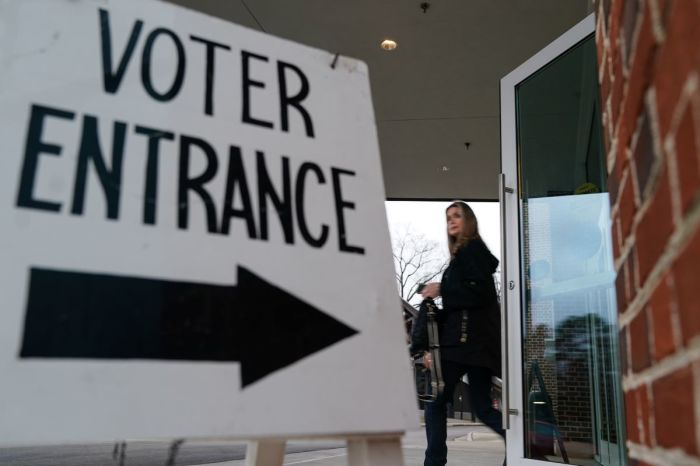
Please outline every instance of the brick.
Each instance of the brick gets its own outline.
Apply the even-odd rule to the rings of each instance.
[[[608,189],[610,198],[610,203],[612,207],[617,201],[619,190],[621,173],[619,168],[620,164],[616,162],[613,167],[607,181],[608,185]],[[604,133],[608,133],[605,130]]]
[[[631,390],[624,393],[625,409],[627,440],[632,443],[640,444],[640,434],[637,421],[638,417],[637,408],[638,410],[638,404],[637,400],[638,390]]]
[[[622,16],[624,0],[612,0],[609,11],[608,36],[611,44],[612,54],[619,53],[619,49],[617,39],[619,37],[621,17]]]
[[[615,164],[620,175],[620,182],[622,182],[622,177],[627,170],[628,166],[627,154],[629,146],[629,144],[625,145],[620,144],[620,131],[624,131],[624,125],[619,125],[617,133],[618,142],[615,147],[617,152],[615,155]],[[629,143],[629,137],[628,140]]]
[[[637,261],[635,249],[636,248],[632,247],[626,257],[623,265],[622,266],[625,271],[625,283],[626,301],[630,303],[635,300],[639,288],[639,284],[636,271],[637,271]]]
[[[624,285],[625,299],[627,303],[631,303],[633,301],[634,297],[632,282],[633,281],[632,272],[630,265],[630,258],[629,253],[624,262],[623,266],[625,273],[624,275],[625,277]]]
[[[611,149],[611,145],[612,143],[610,133],[608,129],[607,120],[608,122],[608,116],[606,112],[603,112],[601,116],[601,121],[603,126],[602,129],[603,141],[606,158]]]
[[[694,384],[691,367],[687,366],[653,382],[654,411],[656,438],[658,446],[665,448],[680,448],[690,455],[697,455],[697,449],[695,433],[696,425],[694,413]]]
[[[622,125],[630,126],[627,135],[620,131],[620,139],[624,136],[629,137],[633,130],[644,103],[644,95],[651,81],[652,74],[653,54],[655,46],[651,23],[649,8],[645,8],[639,32],[631,60],[630,70],[626,94],[620,116]],[[624,140],[624,144],[628,145],[628,140]]]
[[[636,211],[636,206],[633,187],[632,184],[632,180],[629,176],[624,184],[624,185],[620,194],[620,203],[618,212],[620,217],[622,240],[623,244],[631,232],[632,225]]]
[[[626,374],[628,372],[629,364],[628,359],[627,342],[628,338],[627,335],[628,331],[628,327],[624,327],[619,332],[619,341],[621,369],[622,374]]]
[[[627,276],[625,264],[623,264],[617,274],[615,282],[617,303],[618,311],[623,314],[626,310],[629,302],[626,287]]]
[[[681,325],[681,330],[684,343],[687,344],[690,339],[697,335],[700,335],[700,300],[698,297],[698,264],[700,264],[700,229],[697,229],[689,244],[680,253],[673,266],[673,274],[678,301],[678,309]]]
[[[596,34],[595,32],[596,51],[597,63],[601,63],[602,61],[605,50],[605,39],[604,28],[600,26],[602,25],[602,20],[596,16]]]
[[[616,159],[616,163],[620,168],[621,173],[628,163],[627,154],[631,141],[631,137],[636,127],[636,119],[623,118],[620,116],[619,121],[615,122],[616,126],[617,150]]]
[[[611,220],[612,229],[611,234],[611,239],[613,256],[613,260],[615,260],[620,256],[619,233],[619,224],[616,214]]]
[[[624,41],[625,53],[625,63],[629,65],[629,59],[631,55],[631,51],[634,45],[633,42],[633,37],[637,21],[639,10],[639,0],[626,0],[623,10],[622,27],[621,35]]]
[[[625,404],[624,409],[626,420],[626,426],[627,440],[632,443],[643,444],[651,447],[652,443],[650,426],[653,421],[650,409],[650,404],[649,391],[646,385],[630,390],[624,394]]]
[[[611,62],[613,78],[611,85],[611,106],[612,114],[611,114],[613,126],[614,129],[619,123],[620,109],[623,95],[625,80],[622,67],[622,57],[620,52],[612,53]]]
[[[669,16],[670,6],[671,1],[667,0],[656,0],[659,6],[659,10],[661,13],[661,19],[664,25],[667,26],[667,21]]]
[[[609,22],[611,7],[611,0],[602,0],[604,18],[605,20],[605,25],[607,31],[609,28]]]
[[[656,153],[649,115],[645,112],[642,120],[638,138],[634,150],[634,158],[636,169],[637,182],[640,190],[640,195],[643,203],[645,199],[645,194],[652,174],[652,170],[659,159]]]
[[[659,174],[659,182],[650,204],[637,227],[636,236],[636,242],[639,264],[640,284],[644,284],[649,274],[664,251],[671,235],[672,235],[674,226],[672,215],[670,185],[667,174],[667,169],[663,166]]]
[[[649,329],[647,316],[645,307],[630,323],[630,340],[631,362],[633,372],[640,372],[651,365],[651,361],[649,339]]]
[[[654,85],[656,89],[657,104],[661,134],[664,138],[668,133],[675,108],[687,77],[692,70],[697,69],[700,57],[700,10],[695,1],[685,0],[670,2],[668,16],[666,20],[666,40],[658,49],[654,66]]]
[[[601,103],[606,102],[610,94],[611,86],[611,74],[610,67],[606,65],[607,61],[602,64],[603,71],[602,69],[602,80],[600,85],[600,89]]]
[[[651,425],[653,418],[650,409],[651,404],[650,401],[650,394],[647,386],[645,385],[638,388],[638,398],[640,407],[642,432],[640,441],[648,446],[652,446]]]
[[[647,0],[653,13],[652,16],[655,39],[657,42],[662,43],[664,38],[663,35],[665,18],[663,13],[665,8],[666,0]]]
[[[602,110],[606,107],[602,105],[601,122],[601,132],[603,140],[604,152],[606,163],[607,168],[607,160],[610,156],[610,153],[612,145],[612,137],[609,133],[609,128],[607,124],[608,116],[605,110]]]
[[[615,135],[617,146],[617,161],[621,162],[621,168],[625,167],[627,155],[631,144],[632,135],[633,135],[637,124],[635,118],[631,118],[623,117],[623,115],[626,99],[621,102],[618,120],[614,122],[616,125],[616,130]],[[626,96],[627,91],[625,91]]]
[[[630,281],[631,289],[633,293],[632,297],[634,298],[640,289],[641,285],[639,279],[638,266],[638,262],[636,248],[633,247],[630,251],[628,260],[630,265],[629,274],[630,272]]]
[[[691,105],[687,105],[682,115],[678,129],[675,136],[675,144],[678,168],[678,172],[681,195],[681,203],[682,211],[685,215],[700,192],[700,147],[697,142],[697,135],[695,129],[699,126],[700,122],[694,121]]]
[[[654,348],[653,353],[655,361],[659,361],[667,356],[675,352],[675,346],[672,325],[672,303],[675,301],[674,292],[670,285],[670,279],[667,273],[661,280],[653,292],[649,303],[654,336]]]

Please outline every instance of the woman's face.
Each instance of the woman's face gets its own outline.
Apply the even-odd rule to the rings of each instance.
[[[457,207],[451,207],[446,211],[447,225],[447,231],[449,235],[457,237],[463,235],[466,231],[466,224],[465,220],[464,215],[461,209]]]

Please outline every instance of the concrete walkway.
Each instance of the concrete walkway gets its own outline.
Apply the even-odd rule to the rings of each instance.
[[[481,424],[452,419],[448,423],[448,454],[448,465],[491,466],[501,466],[505,455],[504,444],[499,436]],[[347,466],[347,453],[345,448],[330,449],[286,454],[284,460],[284,465],[333,466]],[[405,466],[422,466],[426,444],[424,430],[408,432],[402,440],[402,447]],[[242,466],[246,463],[244,459],[239,460],[208,464],[199,466]]]

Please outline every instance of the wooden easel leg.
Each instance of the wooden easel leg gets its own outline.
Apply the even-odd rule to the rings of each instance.
[[[347,444],[348,458],[348,466],[404,466],[400,437],[382,437],[374,439],[369,438],[354,440],[348,440]]]
[[[283,466],[286,440],[261,440],[248,442],[246,453],[246,457],[245,466]]]

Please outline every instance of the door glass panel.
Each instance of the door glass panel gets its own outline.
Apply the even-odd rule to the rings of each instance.
[[[601,140],[601,123],[598,99],[595,44],[592,35],[516,86],[516,102],[520,198],[523,308],[523,377],[526,457],[534,459],[582,465],[619,465],[624,463],[620,376],[618,361],[617,318],[605,160]]]

